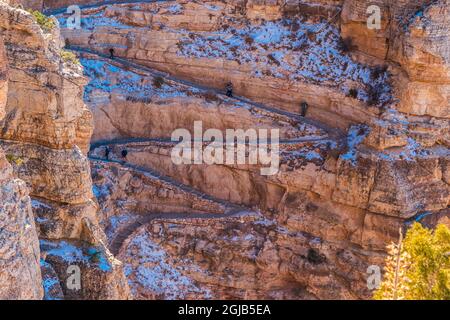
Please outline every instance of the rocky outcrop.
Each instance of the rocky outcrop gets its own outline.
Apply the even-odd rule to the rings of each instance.
[[[2,144],[12,156],[21,160],[14,163],[15,172],[29,185],[33,196],[65,204],[80,204],[88,202],[92,197],[89,167],[85,156],[79,148],[86,150],[92,130],[91,115],[81,99],[83,78],[75,67],[71,67],[63,61],[59,54],[61,50],[57,28],[51,31],[42,29],[35,21],[33,16],[22,10],[13,8],[2,4],[1,19],[10,72],[9,76],[8,99],[5,118],[1,123],[2,128],[1,132]],[[62,233],[59,237],[66,238]]]
[[[10,5],[15,6],[19,6],[25,9],[41,10],[43,9],[44,1],[45,0],[7,0],[4,2],[9,2]]]
[[[378,96],[374,105],[385,104],[390,99],[388,80],[385,72],[377,72],[369,66],[353,62],[341,48],[339,31],[336,25],[321,22],[315,18],[296,18],[295,23],[287,18],[263,22],[248,20],[248,10],[239,10],[239,4],[218,2],[197,3],[180,1],[176,3],[160,3],[101,7],[83,11],[85,24],[81,30],[64,29],[63,34],[70,45],[86,47],[108,54],[110,48],[114,48],[117,55],[208,87],[223,89],[229,80],[233,83],[236,94],[298,114],[302,100],[311,106],[309,115],[332,126],[347,128],[350,123],[368,122],[379,113],[379,108],[366,105],[373,85],[377,84]],[[323,63],[329,66],[326,70],[320,68],[318,56],[323,57]],[[356,90],[356,97],[350,98],[350,89]],[[66,18],[60,17],[61,26],[66,25]],[[98,24],[95,16],[105,18]],[[316,31],[318,35],[307,37]],[[103,24],[109,20],[109,27]]]
[[[324,261],[320,263],[327,273],[341,274],[348,263],[356,267],[351,270],[351,279],[346,276],[335,280],[332,293],[325,293],[320,286],[313,269],[303,272],[311,276],[302,279],[290,280],[300,292],[297,299],[307,292],[313,293],[316,298],[347,298],[366,297],[370,293],[363,284],[366,270],[369,265],[380,263],[386,243],[397,237],[398,229],[421,212],[433,212],[438,214],[448,206],[450,195],[446,177],[446,167],[441,161],[449,156],[445,148],[435,149],[431,154],[416,156],[414,150],[397,154],[384,152],[377,153],[356,145],[336,159],[326,141],[320,142],[282,146],[281,172],[275,176],[261,177],[257,167],[248,166],[198,165],[173,165],[170,156],[171,144],[154,142],[127,143],[108,145],[110,161],[122,161],[121,150],[128,150],[126,162],[147,170],[157,169],[161,173],[216,197],[236,204],[260,208],[277,231],[272,232],[277,235],[282,232],[293,233],[286,241],[293,241],[298,233],[314,235],[321,244],[320,251]],[[192,242],[197,243],[198,236],[184,240],[186,230],[196,229],[199,234],[205,233],[204,241],[214,247],[227,248],[214,253],[193,253],[191,264],[202,266],[206,257],[219,261],[224,269],[229,267],[229,261],[233,261],[233,270],[241,270],[228,277],[242,284],[229,284],[226,291],[219,280],[221,269],[211,265],[200,267],[205,273],[214,270],[208,279],[203,273],[190,278],[195,284],[193,293],[181,290],[179,298],[186,294],[190,297],[200,288],[206,298],[208,292],[217,298],[244,298],[248,295],[255,298],[274,298],[271,286],[246,291],[244,288],[258,288],[262,282],[266,268],[238,258],[222,261],[225,250],[232,256],[243,251],[239,244],[252,232],[264,237],[268,231],[255,229],[255,225],[242,221],[242,234],[235,225],[229,228],[239,234],[231,241],[231,235],[222,242],[209,235],[231,222],[224,218],[211,226],[210,222],[193,221],[187,216],[181,221],[169,221],[172,231],[174,222],[182,230],[168,242],[157,240],[158,245],[149,245],[156,253],[163,250],[170,258],[193,249]],[[100,203],[107,208],[117,208],[108,225],[127,224],[137,219],[135,214],[151,216],[150,212],[164,212],[164,208],[155,208],[155,203],[165,206],[163,193],[156,192],[150,197],[134,177],[118,182],[95,179]],[[127,232],[128,241],[135,244],[125,258],[130,264],[133,256],[146,239],[154,244],[155,238],[147,234]],[[135,279],[135,274],[132,279],[138,297],[168,298],[166,290],[160,297],[156,291],[145,291],[145,284]],[[301,255],[315,248],[304,243],[292,251],[294,255]],[[95,164],[93,171],[105,177],[108,168]],[[289,256],[282,255],[278,260],[281,265],[290,263]],[[104,157],[105,146],[92,151],[97,156]],[[152,200],[147,204],[144,200],[135,201],[136,193]],[[267,244],[281,251],[277,242],[273,240]],[[181,243],[187,247],[172,248],[172,242]],[[249,277],[242,276],[254,268],[258,269]],[[353,257],[351,262],[342,262],[343,256]],[[282,297],[293,297],[287,293],[277,292]],[[134,185],[140,186],[140,192],[134,192]],[[352,281],[360,283],[350,288]],[[140,239],[138,243],[134,243],[135,236]],[[175,261],[171,266],[178,270]],[[164,214],[158,218],[164,220]]]
[[[89,80],[84,97],[93,113],[93,118],[81,100],[85,80],[77,63],[61,60],[58,30],[43,32],[24,11],[8,7],[0,13],[11,70],[6,117],[2,124],[2,144],[12,162],[15,174],[28,183],[41,235],[45,297],[80,299],[126,298],[129,284],[134,298],[143,299],[247,299],[363,299],[372,296],[366,285],[367,266],[382,264],[386,244],[397,239],[399,228],[405,228],[412,221],[432,221],[431,226],[447,216],[450,198],[449,171],[449,95],[448,0],[428,1],[402,0],[392,4],[385,1],[322,0],[292,1],[181,1],[104,5],[83,10],[82,30],[62,30],[67,45],[98,52],[79,54]],[[274,128],[281,130],[280,171],[272,176],[260,175],[261,165],[175,165],[170,158],[174,143],[167,141],[176,128],[193,129],[193,122],[201,120],[205,129]],[[381,30],[366,29],[368,4],[379,4],[383,15]],[[74,264],[80,268],[84,285],[79,292],[72,292],[66,285],[68,268]],[[92,117],[96,124],[91,154],[94,200],[86,154],[92,129]],[[235,99],[221,94],[227,81],[233,82]],[[70,4],[66,2],[44,1],[44,6],[53,10]],[[111,256],[110,250],[124,263],[127,278],[121,272],[121,263]],[[111,47],[118,59],[105,61]],[[67,17],[63,14],[57,17],[64,29]],[[301,117],[301,102],[307,102],[309,107]],[[98,3],[90,0],[82,0],[79,5]]]
[[[14,178],[11,166],[7,161],[3,153],[0,153],[0,250],[0,280],[2,284],[0,288],[0,299],[41,299],[43,295],[39,262],[40,258],[39,253],[39,244],[29,196],[27,187],[24,182],[18,179]]]
[[[0,246],[0,299],[41,299],[43,295],[39,262],[39,246],[31,204],[27,189],[24,182],[14,177],[12,168],[6,158],[12,159],[0,149]],[[8,82],[7,62],[3,40],[0,33],[0,119],[4,116],[5,107],[7,98]]]
[[[3,35],[10,64],[10,80],[5,118],[2,123],[2,138],[8,140],[28,142],[37,144],[56,149],[71,149],[75,144],[86,152],[92,129],[91,114],[82,101],[82,87],[84,80],[81,74],[81,69],[75,65],[63,61],[60,55],[62,48],[59,39],[59,32],[55,21],[48,21],[49,25],[56,24],[52,30],[45,31],[36,23],[31,15],[22,10],[2,5],[0,28],[5,30]]]
[[[15,175],[24,180],[28,185],[33,202],[33,210],[36,216],[37,228],[32,222],[23,226],[39,232],[41,242],[43,263],[49,263],[59,277],[60,284],[66,298],[103,299],[128,299],[127,285],[123,281],[123,275],[120,263],[111,256],[104,244],[105,236],[98,223],[97,212],[98,208],[93,199],[89,164],[86,157],[92,131],[92,115],[82,100],[83,86],[86,80],[82,75],[80,65],[67,53],[63,51],[60,39],[58,23],[53,18],[45,19],[38,24],[36,19],[30,13],[0,2],[0,23],[9,65],[7,100],[4,119],[0,123],[1,130],[0,135],[1,143],[12,163]],[[93,264],[89,271],[82,268],[82,278],[89,277],[90,281],[84,281],[82,289],[68,295],[65,279],[60,276],[67,273],[67,269],[71,264],[56,263],[50,259],[49,249],[44,246],[45,241],[53,241],[59,243],[62,239],[71,242],[80,250],[88,250],[89,246],[95,246],[104,257],[104,263],[108,268]],[[38,289],[42,292],[42,283]],[[71,261],[76,264],[81,261]],[[96,286],[102,287],[101,291]]]

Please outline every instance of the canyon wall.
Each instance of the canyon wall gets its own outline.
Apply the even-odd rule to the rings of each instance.
[[[64,52],[61,44],[57,20],[48,19],[45,25],[39,25],[31,14],[19,8],[15,8],[0,2],[0,26],[4,42],[9,71],[8,78],[7,103],[4,111],[5,117],[0,123],[1,131],[0,135],[1,145],[14,168],[14,175],[25,181],[30,191],[34,215],[38,224],[34,226],[34,221],[25,223],[23,227],[38,232],[41,243],[41,255],[43,263],[48,262],[60,276],[58,281],[67,297],[75,298],[98,299],[105,298],[122,299],[127,297],[127,286],[123,276],[120,263],[109,254],[104,242],[105,236],[98,224],[97,212],[98,207],[94,200],[89,164],[86,155],[92,132],[92,116],[82,100],[84,80],[80,65],[63,58]],[[65,247],[66,241],[74,241],[73,245],[82,252],[89,246],[93,246],[105,260],[106,269],[92,264],[90,270],[83,272],[83,277],[89,274],[91,281],[85,281],[82,290],[78,292],[70,292],[65,283],[68,267],[72,264],[69,258],[65,257],[58,263],[53,262],[52,245]],[[102,288],[98,288],[94,278],[101,283],[109,283]],[[43,291],[40,283],[39,288],[37,292]]]
[[[439,119],[449,119],[449,63],[450,59],[448,45],[450,34],[449,8],[450,4],[447,0],[435,1],[410,1],[398,1],[391,5],[384,1],[374,2],[380,7],[382,15],[382,24],[380,30],[375,29],[369,30],[366,22],[368,17],[366,10],[369,5],[369,1],[345,1],[342,17],[342,36],[351,38],[359,51],[365,55],[400,64],[402,71],[398,76],[396,85],[400,101],[398,110],[407,114],[418,116],[429,116]]]
[[[8,156],[0,149],[0,273],[0,299],[41,299],[43,295],[41,273],[39,263],[40,256],[39,245],[30,199],[25,183],[14,176],[11,166],[7,160]],[[0,118],[4,117],[8,86],[8,66],[2,36],[0,32]]]
[[[369,265],[382,265],[386,244],[398,239],[398,230],[425,216],[447,216],[450,197],[448,160],[449,150],[448,100],[445,94],[447,42],[440,40],[445,36],[447,3],[442,2],[427,6],[423,16],[426,31],[394,29],[373,34],[374,42],[366,41],[372,36],[365,31],[366,8],[357,1],[306,1],[300,2],[262,1],[207,1],[199,2],[178,1],[167,3],[100,6],[83,10],[81,30],[62,30],[68,46],[78,51],[90,79],[86,99],[100,125],[91,154],[100,162],[93,163],[100,205],[113,210],[104,223],[111,229],[119,220],[128,226],[119,254],[129,270],[129,280],[136,298],[278,298],[331,299],[368,298],[372,294],[365,284]],[[278,126],[290,118],[283,137],[280,172],[273,176],[261,176],[259,166],[241,165],[174,165],[170,156],[171,144],[167,142],[174,128],[181,126],[190,129],[196,119],[203,120],[208,128]],[[142,227],[125,221],[161,210],[130,194],[128,188],[142,190],[142,184],[136,176],[119,174],[117,169],[101,165],[101,160],[142,172],[154,172],[224,201],[254,209],[256,215],[236,220],[228,217],[211,219],[158,217]],[[171,275],[182,274],[175,294],[172,286],[158,287],[142,274],[144,269],[158,279],[164,276],[154,270],[164,266]],[[160,203],[172,200],[173,194],[159,191],[151,198]],[[221,98],[227,81],[233,82],[235,98]],[[305,117],[300,115],[301,101],[310,104]],[[419,85],[424,89],[418,99],[411,96]],[[433,80],[426,71],[435,68],[439,76]],[[110,49],[114,49],[115,59],[107,64]],[[155,83],[154,69],[164,72]],[[62,15],[57,17],[64,27],[67,17]],[[342,40],[352,36],[354,47]],[[422,52],[433,49],[435,58]],[[233,105],[237,106],[236,117],[231,116]],[[164,263],[159,264],[155,257],[164,256]],[[253,110],[266,110],[262,117]],[[194,89],[176,86],[174,81]],[[377,42],[377,51],[368,47]],[[277,119],[272,114],[285,115]],[[145,268],[135,267],[145,262]],[[138,126],[123,125],[137,122]],[[312,128],[300,127],[306,123]]]

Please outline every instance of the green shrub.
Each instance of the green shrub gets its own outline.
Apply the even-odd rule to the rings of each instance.
[[[31,9],[27,12],[31,13],[34,17],[36,21],[40,26],[44,32],[50,32],[54,29],[56,25],[54,20],[53,19],[46,16],[42,13],[36,10],[31,10]]]
[[[63,61],[69,63],[75,64],[76,65],[80,65],[80,62],[77,57],[73,52],[65,50],[61,50],[60,55]]]

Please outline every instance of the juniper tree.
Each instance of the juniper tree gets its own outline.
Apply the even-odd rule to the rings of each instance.
[[[414,223],[407,233],[405,239],[397,244],[391,244],[388,248],[388,256],[386,260],[385,272],[383,281],[380,287],[374,294],[375,299],[391,300],[395,299],[416,300],[446,300],[450,299],[450,230],[443,224],[438,225],[434,231],[425,228],[418,223]]]

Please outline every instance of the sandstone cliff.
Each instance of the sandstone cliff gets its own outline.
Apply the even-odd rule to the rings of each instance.
[[[125,265],[135,298],[366,298],[371,295],[365,283],[367,266],[382,262],[386,244],[398,237],[398,229],[425,216],[446,216],[450,199],[448,157],[448,98],[446,94],[448,43],[440,40],[448,34],[448,3],[443,1],[420,5],[413,1],[399,2],[383,14],[382,31],[368,32],[366,26],[368,1],[178,1],[99,6],[83,9],[81,30],[62,30],[68,45],[80,51],[85,71],[91,80],[85,96],[98,126],[91,155],[97,160],[92,164],[99,204],[109,211],[103,222],[109,231],[108,236]],[[281,170],[276,176],[264,177],[259,174],[259,166],[237,165],[174,165],[170,158],[171,143],[167,142],[173,129],[180,126],[190,129],[194,120],[203,120],[207,127],[225,128],[282,127]],[[151,188],[137,174],[146,172],[232,204],[252,208],[253,214],[239,217],[187,217],[169,212],[178,197],[173,193]],[[228,81],[233,81],[236,98],[227,100],[220,94]],[[298,116],[302,100],[310,105],[306,118]],[[119,58],[107,64],[105,60],[111,47]],[[151,194],[149,203],[134,193],[138,190]],[[155,69],[167,73],[158,75],[165,81],[155,81]],[[67,15],[58,15],[61,25],[65,26]],[[131,175],[118,171],[115,166],[127,168]],[[351,36],[353,47],[342,40]],[[409,18],[416,13],[416,22]]]
[[[44,279],[57,278],[64,284],[66,266],[76,261],[83,271],[83,281],[93,285],[77,295],[57,287],[48,288],[57,296],[71,298],[114,298],[127,296],[126,280],[135,299],[217,298],[302,299],[366,299],[372,295],[366,284],[368,265],[382,265],[386,244],[398,238],[398,230],[415,221],[435,223],[449,214],[450,189],[449,148],[449,0],[427,1],[403,0],[391,5],[391,1],[318,0],[296,1],[171,1],[103,5],[100,1],[82,0],[78,5],[95,4],[82,10],[81,29],[66,29],[68,15],[59,9],[73,3],[43,0],[42,7],[55,10],[65,40],[60,43],[58,29],[44,33],[24,11],[6,6],[2,18],[7,55],[11,58],[6,119],[2,123],[3,148],[12,156],[15,173],[29,185],[42,242]],[[262,176],[261,165],[174,165],[170,156],[174,143],[169,140],[174,129],[182,127],[191,131],[195,120],[204,122],[204,129],[215,128],[222,132],[229,128],[280,128],[280,171],[272,176]],[[367,30],[367,5],[379,4],[383,15],[381,30]],[[60,59],[62,42],[77,52],[89,83],[81,76],[81,66]],[[234,84],[234,97],[225,97],[223,88],[229,80]],[[86,155],[94,119],[95,127],[90,153],[91,174]],[[110,250],[123,263],[127,280],[120,276],[120,263],[108,254]],[[300,116],[300,102],[308,102],[307,115]],[[92,284],[98,281],[112,284],[103,290]],[[85,83],[84,99],[92,112],[92,116],[81,99]],[[109,59],[109,49],[114,49],[115,59]],[[91,173],[98,210],[92,192]]]
[[[122,281],[123,276],[120,263],[110,256],[103,242],[105,237],[98,225],[97,206],[93,198],[89,165],[86,154],[92,132],[92,116],[82,100],[83,87],[85,80],[81,73],[81,68],[73,61],[64,57],[60,40],[58,25],[56,20],[48,19],[45,25],[39,25],[33,15],[19,8],[15,8],[0,2],[0,28],[4,40],[9,71],[8,76],[7,100],[4,119],[0,122],[1,130],[0,137],[2,146],[12,163],[15,175],[24,180],[29,188],[37,224],[24,221],[23,228],[30,229],[35,233],[37,228],[40,237],[43,263],[49,262],[60,276],[59,281],[65,296],[73,298],[87,298],[94,299],[107,298],[118,299],[127,297],[127,285]],[[89,251],[86,246],[95,246],[109,267],[104,270],[94,264],[90,270],[92,281],[85,281],[81,292],[68,292],[62,276],[66,276],[67,267],[76,261],[64,260],[66,263],[51,263],[52,254],[42,242],[44,239],[61,245],[62,239],[72,241],[79,250]],[[96,281],[109,285],[95,290]],[[42,284],[38,284],[37,292],[42,292]],[[35,243],[29,248],[35,248],[39,244]],[[4,272],[13,272],[7,268]],[[88,272],[83,270],[82,276]]]
[[[24,182],[14,177],[11,166],[7,160],[10,156],[5,157],[4,150],[0,150],[0,245],[0,299],[40,299],[44,296],[41,281],[41,274],[39,264],[39,246],[31,204],[27,189]],[[8,69],[3,40],[0,35],[0,116],[4,115],[8,85]]]

